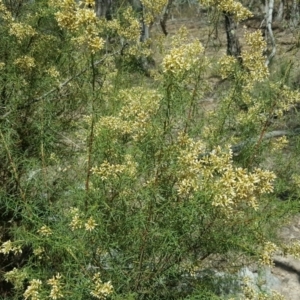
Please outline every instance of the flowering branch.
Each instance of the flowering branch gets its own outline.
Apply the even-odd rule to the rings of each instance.
[[[242,142],[232,146],[231,147],[230,149],[232,150],[233,154],[238,155],[241,150],[248,145],[251,144],[257,143],[258,141],[267,140],[272,138],[276,138],[284,136],[290,136],[299,135],[300,133],[300,127],[290,131],[286,130],[278,130],[267,133],[262,136],[264,137],[259,136],[254,138],[248,139]],[[205,152],[205,153],[198,156],[198,160],[210,154],[210,152]]]

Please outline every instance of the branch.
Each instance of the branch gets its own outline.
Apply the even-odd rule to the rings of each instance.
[[[59,91],[70,82],[84,73],[90,69],[90,67],[87,67],[79,72],[73,76],[67,79],[63,82],[57,87],[53,88],[39,97],[33,99],[27,103],[23,105],[18,107],[17,110],[23,109],[28,107],[33,104],[40,101],[53,93],[57,91],[58,92]],[[7,112],[2,116],[0,116],[0,120],[3,120],[13,112],[13,110],[11,110]],[[104,62],[107,57],[106,55],[104,58],[95,62],[94,61],[94,66],[96,66]],[[109,56],[113,56],[117,54],[120,54],[120,51],[117,51],[113,53]]]
[[[160,19],[160,22],[161,28],[165,36],[169,35],[168,34],[168,33],[166,25],[167,20],[169,16],[170,11],[173,1],[174,0],[168,0],[168,2],[166,6],[164,8],[163,13]]]
[[[23,109],[29,106],[34,103],[38,102],[45,98],[49,95],[57,91],[59,91],[70,82],[84,73],[90,69],[90,67],[87,67],[79,72],[73,76],[67,79],[57,87],[53,88],[44,94],[39,97],[33,99],[28,103],[27,103],[22,106],[18,107],[18,109]],[[104,62],[107,57],[106,55],[103,59],[99,60],[94,62],[94,67],[95,67]],[[112,56],[117,54],[121,51],[116,51],[109,56]],[[7,115],[6,113],[5,117]]]
[[[280,130],[274,131],[267,133],[263,136],[263,140],[267,140],[272,138],[276,138],[284,136],[289,136],[300,135],[300,127],[290,131],[286,130]],[[254,138],[248,139],[238,144],[231,146],[231,149],[234,155],[238,155],[241,150],[248,145],[249,145],[257,143],[260,138],[261,137],[256,137]],[[211,152],[205,152],[204,154],[200,154],[198,157],[198,159],[200,159],[211,154]]]
[[[271,40],[272,48],[271,54],[270,54],[266,60],[265,64],[266,64],[267,67],[275,55],[276,53],[276,44],[275,39],[273,34],[272,25],[272,17],[274,5],[274,0],[266,0],[268,4],[266,14],[266,24],[268,33]]]

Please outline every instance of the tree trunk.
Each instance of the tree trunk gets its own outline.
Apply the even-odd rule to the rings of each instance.
[[[140,26],[141,30],[140,41],[143,42],[150,38],[150,28],[152,24],[146,24],[144,20],[145,8],[141,1],[139,0],[129,0],[129,2],[135,12],[137,12],[140,16]]]
[[[160,24],[163,32],[166,37],[168,35],[167,26],[166,28],[166,23],[170,13],[171,7],[173,3],[173,0],[168,0],[168,2],[164,9],[162,16],[160,19]]]
[[[277,15],[276,17],[276,21],[281,22],[283,19],[284,10],[285,0],[280,0],[280,3],[278,9]]]
[[[300,16],[299,13],[299,0],[293,0],[292,5],[291,17],[290,21],[290,25],[295,28],[299,23]]]
[[[105,18],[109,19],[110,17],[110,12],[113,0],[95,0],[95,11],[98,18],[104,17]]]
[[[225,17],[225,27],[227,39],[227,55],[233,56],[240,60],[241,53],[241,49],[238,38],[236,33],[237,27],[232,15],[228,13],[224,12],[223,13]]]
[[[275,55],[276,53],[276,44],[275,39],[273,34],[272,25],[272,20],[274,5],[274,0],[266,0],[266,17],[265,15],[266,23],[266,41],[269,36],[271,42],[272,48],[271,52],[266,61],[266,65],[270,65],[269,64]]]

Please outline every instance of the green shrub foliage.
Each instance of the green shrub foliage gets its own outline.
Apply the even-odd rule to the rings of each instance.
[[[262,264],[272,265],[272,254],[280,249],[298,255],[299,244],[283,247],[275,237],[276,226],[294,211],[294,203],[277,201],[289,183],[288,195],[299,196],[299,172],[292,166],[298,147],[297,131],[277,129],[286,123],[286,114],[299,103],[300,94],[285,84],[286,78],[274,79],[265,64],[264,52],[266,44],[259,32],[245,32],[245,44],[240,59],[228,56],[211,59],[206,56],[204,46],[196,39],[191,39],[184,27],[173,37],[161,38],[140,42],[140,15],[123,1],[110,20],[97,18],[93,10],[94,1],[4,1],[0,2],[0,100],[0,214],[0,263],[1,297],[12,299],[220,299],[223,278],[215,279],[211,260],[228,261],[218,269],[232,274],[250,259]],[[203,5],[230,13],[240,22],[252,14],[237,1],[203,1]],[[166,1],[145,1],[145,20],[152,22],[164,7]],[[142,75],[133,62],[150,60],[158,55],[156,67]],[[214,92],[209,78],[216,70],[223,83]],[[288,153],[284,161],[275,154]],[[210,103],[212,93],[219,98]],[[289,136],[293,146],[288,146]]]

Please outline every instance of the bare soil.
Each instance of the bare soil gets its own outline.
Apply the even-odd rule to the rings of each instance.
[[[275,256],[274,259],[275,267],[271,271],[273,275],[279,279],[279,284],[274,289],[283,295],[288,300],[300,300],[300,260],[294,258],[290,256],[285,257],[281,256]],[[279,229],[279,234],[284,242],[289,243],[295,241],[300,241],[300,214],[292,219],[289,224]]]

